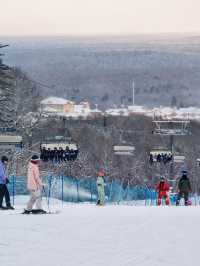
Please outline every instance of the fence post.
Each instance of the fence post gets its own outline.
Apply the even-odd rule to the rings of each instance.
[[[62,174],[61,179],[62,190],[61,188],[62,194],[62,205],[63,207],[64,197],[64,177]]]
[[[110,191],[108,201],[111,202],[112,191],[113,189],[113,178],[110,185]]]
[[[79,198],[79,182],[76,178],[77,191],[77,201],[78,203],[80,199]]]
[[[130,183],[128,179],[127,191],[126,198],[128,206],[129,204],[129,197]]]
[[[147,206],[147,189],[145,185],[145,206]]]
[[[13,202],[13,207],[15,203],[15,177],[13,174],[12,179],[12,188]]]
[[[122,191],[123,179],[120,184],[119,196],[118,201],[118,205],[120,202],[122,197],[121,193],[122,195]]]
[[[136,207],[137,194],[137,185],[135,185],[134,188],[134,204]]]
[[[158,196],[156,191],[154,191],[154,206],[157,206],[157,200]]]
[[[49,187],[48,200],[48,208],[50,204],[51,190],[51,184],[52,178],[53,177],[49,176]]]
[[[149,205],[153,206],[154,205],[153,198],[153,191],[151,187],[150,191],[151,195],[151,204]]]
[[[93,199],[92,186],[92,180],[90,178],[90,187],[91,199],[90,199],[92,203]]]

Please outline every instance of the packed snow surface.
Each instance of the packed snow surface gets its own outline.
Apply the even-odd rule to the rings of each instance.
[[[1,230],[0,231],[0,259],[1,265],[8,266],[92,266],[180,266],[200,265],[199,253],[200,207],[155,207],[112,205],[101,207],[90,204],[62,204],[57,201],[51,201],[51,210],[61,210],[60,214],[44,215],[24,215],[20,214],[24,204],[18,204],[16,211],[0,211]]]

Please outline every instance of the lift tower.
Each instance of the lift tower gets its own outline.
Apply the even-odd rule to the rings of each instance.
[[[173,180],[174,178],[174,151],[174,137],[177,136],[186,136],[191,134],[190,129],[190,121],[189,119],[185,120],[168,120],[156,119],[155,115],[154,117],[153,124],[153,132],[151,132],[155,135],[165,136],[169,137],[170,143],[170,150],[173,157],[171,164],[170,171],[170,179]]]

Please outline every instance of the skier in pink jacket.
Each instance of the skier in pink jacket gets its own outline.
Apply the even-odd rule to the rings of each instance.
[[[38,156],[37,155],[33,155],[28,165],[27,184],[27,189],[28,189],[30,194],[30,198],[27,204],[27,208],[25,209],[23,213],[25,214],[34,213],[38,213],[42,214],[47,212],[42,209],[42,189],[43,185],[42,181],[40,177],[39,168],[39,164],[40,160]],[[36,209],[33,210],[33,205],[36,204]]]

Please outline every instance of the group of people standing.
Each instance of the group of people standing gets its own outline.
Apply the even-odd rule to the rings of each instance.
[[[178,192],[176,200],[176,205],[178,206],[180,203],[181,198],[184,198],[185,204],[185,206],[190,205],[189,198],[189,194],[191,191],[191,184],[186,171],[184,171],[182,172],[182,176],[180,179],[178,183]],[[170,186],[167,181],[164,177],[161,177],[160,182],[157,184],[156,189],[156,190],[158,194],[157,205],[160,206],[163,198],[165,200],[165,204],[168,205],[170,204]]]

